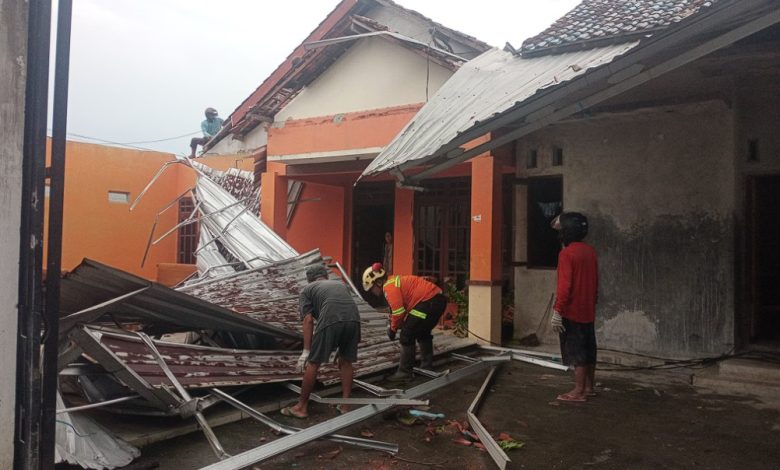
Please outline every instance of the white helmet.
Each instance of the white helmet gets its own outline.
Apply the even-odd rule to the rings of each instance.
[[[376,262],[365,270],[362,277],[363,286],[365,291],[369,291],[376,281],[384,277],[386,273],[381,263]]]

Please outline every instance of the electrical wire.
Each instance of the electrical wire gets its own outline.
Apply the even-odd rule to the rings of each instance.
[[[108,144],[121,146],[131,148],[138,150],[160,152],[160,150],[135,145],[135,144],[146,143],[151,143],[168,141],[193,135],[200,133],[200,131],[191,133],[169,138],[148,141],[130,142],[118,142],[100,138],[70,132],[66,135],[73,137]],[[185,156],[185,153],[175,153],[179,156]],[[51,133],[51,128],[47,130]]]

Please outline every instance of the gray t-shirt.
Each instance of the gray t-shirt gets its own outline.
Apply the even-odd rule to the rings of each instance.
[[[316,321],[315,334],[330,325],[340,322],[359,322],[360,318],[357,307],[347,287],[343,282],[336,280],[319,280],[309,284],[301,291],[299,300],[301,320],[310,312]]]

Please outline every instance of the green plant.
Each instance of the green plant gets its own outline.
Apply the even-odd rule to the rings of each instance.
[[[466,289],[458,289],[456,284],[453,282],[445,282],[444,289],[448,298],[449,302],[457,304],[457,315],[455,316],[454,327],[454,334],[460,337],[464,337],[468,336],[468,295]]]

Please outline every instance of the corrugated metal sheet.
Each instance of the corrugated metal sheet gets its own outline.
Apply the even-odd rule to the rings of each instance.
[[[398,135],[367,167],[362,175],[374,175],[412,162],[423,163],[426,158],[437,154],[440,149],[460,134],[481,122],[503,112],[545,90],[565,83],[585,73],[589,70],[609,63],[638,44],[634,42],[594,49],[538,58],[524,59],[499,49],[490,50],[462,66],[439,90]]]
[[[61,313],[64,317],[60,324],[63,332],[76,324],[85,322],[92,323],[104,322],[137,323],[143,325],[150,334],[180,331],[211,329],[235,332],[269,335],[275,338],[300,339],[300,335],[297,331],[280,328],[252,317],[241,315],[226,308],[133,275],[86,258],[80,265],[63,278],[61,286]],[[93,314],[75,317],[70,315],[144,288],[148,288],[135,295],[109,305]]]
[[[218,184],[207,177],[200,177],[195,188],[195,197],[200,206],[200,210],[205,217],[201,219],[201,223],[209,228],[212,233],[216,234],[220,243],[249,268],[254,268],[293,257],[299,255],[291,246],[260,220],[256,214],[250,212],[249,207],[242,204]]]
[[[245,317],[249,320],[298,333],[302,329],[298,300],[301,289],[306,285],[305,270],[308,265],[323,262],[319,252],[315,250],[289,260],[249,271],[239,272],[227,277],[180,288],[178,293],[185,297],[193,296],[234,311],[234,315]],[[200,388],[259,384],[301,379],[301,375],[294,371],[300,350],[255,350],[219,348],[154,341],[166,363],[185,388]],[[139,338],[131,333],[86,327],[78,334],[71,336],[88,354],[108,370],[130,372],[139,378],[133,381],[122,380],[136,393],[146,393],[158,407],[166,399],[157,395],[171,385],[149,349]],[[386,335],[387,314],[378,312],[355,294],[361,318],[361,340],[355,371],[356,376],[366,375],[396,366],[399,354],[399,344],[395,341],[389,341]],[[471,341],[439,333],[434,341],[434,350],[439,354],[472,345]],[[325,384],[339,381],[338,370],[331,364],[323,364],[319,378]],[[151,396],[145,389],[147,385],[159,389]]]

